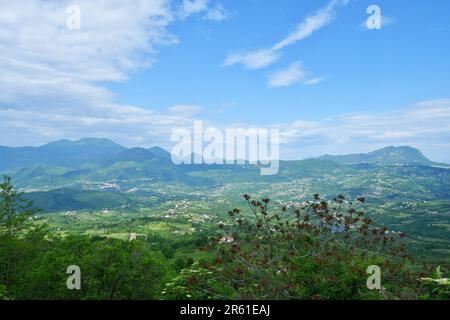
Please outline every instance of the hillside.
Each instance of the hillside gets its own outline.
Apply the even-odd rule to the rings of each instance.
[[[50,212],[70,210],[82,210],[86,209],[95,210],[115,208],[113,209],[141,206],[151,206],[152,204],[149,197],[142,197],[135,195],[131,195],[113,192],[106,192],[87,190],[65,189],[57,189],[46,192],[34,192],[26,194],[26,199],[33,201],[34,204],[45,212]]]
[[[437,166],[418,150],[410,147],[388,147],[365,154],[356,154],[336,156],[325,156],[314,159],[294,161],[280,161],[280,172],[274,176],[261,176],[259,167],[247,164],[241,165],[176,165],[172,163],[169,152],[161,148],[126,148],[104,139],[84,139],[77,141],[59,141],[35,148],[6,148],[10,162],[8,166],[17,170],[0,170],[0,172],[12,176],[17,187],[28,193],[32,192],[31,197],[42,207],[48,211],[93,208],[130,206],[135,208],[143,205],[143,200],[132,195],[149,196],[156,193],[161,198],[174,195],[188,200],[199,194],[206,199],[210,199],[209,193],[231,201],[246,192],[272,194],[282,199],[295,194],[308,195],[316,192],[332,197],[338,191],[353,196],[363,195],[378,203],[385,201],[432,200],[444,200],[450,198],[450,170],[444,166]],[[29,163],[20,157],[11,155],[29,153],[34,154],[37,163]],[[56,153],[60,156],[50,156]],[[110,193],[95,193],[109,191]]]
[[[76,141],[62,140],[54,142],[38,147],[21,147],[17,148],[9,147],[0,147],[0,172],[15,170],[41,165],[46,166],[61,166],[76,167],[86,163],[95,163],[106,159],[126,149],[126,148],[115,143],[107,139],[96,139],[89,138]]]
[[[427,158],[417,149],[408,146],[396,147],[391,146],[371,152],[367,153],[343,155],[325,155],[318,158],[320,159],[327,160],[342,164],[372,163],[381,163],[404,164],[415,164],[430,165],[434,163]]]

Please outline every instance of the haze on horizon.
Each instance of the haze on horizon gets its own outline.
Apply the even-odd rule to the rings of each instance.
[[[343,156],[362,156],[363,158],[373,156],[381,157],[390,162],[389,157],[397,156],[392,153],[395,153],[404,159],[408,159],[414,161],[414,158],[420,158],[421,161],[427,162],[432,161],[436,165],[440,164],[436,161],[434,161],[425,155],[419,150],[410,146],[387,146],[382,148],[364,153],[340,154],[325,154],[313,157],[297,158],[288,159],[280,158],[281,161],[292,161],[319,158],[327,159],[328,157]],[[69,150],[71,147],[78,146],[95,146],[125,148],[128,148],[106,138],[82,138],[77,140],[72,140],[64,139],[50,142],[42,145],[34,146],[29,146],[7,147],[6,148],[11,149],[34,148],[35,151],[49,147],[61,148],[63,150],[73,152]],[[163,157],[171,158],[171,150],[167,150],[158,146],[149,147],[149,148],[136,146],[134,147],[129,147],[128,150],[133,151],[143,151],[146,149],[150,151],[156,151],[161,157],[161,153],[164,153]],[[223,161],[232,160],[237,161],[237,159],[228,159],[225,155]],[[195,152],[190,155],[195,157]],[[446,162],[443,164],[450,164],[450,163]],[[249,160],[247,156],[245,160]],[[185,159],[189,162],[188,158]],[[0,146],[1,148],[6,146]]]

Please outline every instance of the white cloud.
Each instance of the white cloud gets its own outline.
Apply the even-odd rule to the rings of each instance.
[[[335,10],[336,6],[341,5],[346,5],[349,1],[333,0],[325,7],[320,9],[313,14],[309,16],[297,26],[296,30],[284,39],[273,46],[273,50],[279,50],[287,46],[291,45],[312,35],[316,31],[320,29],[330,23],[334,18]]]
[[[140,144],[149,144],[165,140],[172,127],[184,124],[191,120],[172,113],[164,114],[149,109],[117,104],[113,93],[103,87],[102,82],[124,81],[132,71],[152,66],[156,59],[157,50],[161,45],[176,44],[176,38],[167,31],[167,27],[175,21],[170,0],[114,0],[102,1],[80,0],[76,2],[81,9],[81,30],[70,30],[66,27],[67,7],[74,2],[67,0],[54,1],[36,0],[23,1],[3,0],[0,15],[0,122],[0,145],[33,145],[61,138],[74,139],[87,136],[111,138],[127,145]]]
[[[347,114],[309,121],[299,119],[288,122],[267,124],[264,128],[273,129],[278,129],[280,133],[280,155],[282,159],[299,159],[318,156],[325,154],[342,154],[368,152],[388,146],[400,146],[409,145],[417,148],[432,160],[444,162],[450,160],[450,150],[447,146],[450,139],[450,99],[439,99],[425,101],[414,104],[407,108],[399,109],[383,113]],[[254,123],[242,123],[216,124],[211,124],[223,130],[227,128],[255,128]],[[428,117],[420,118],[422,114]],[[315,107],[311,107],[312,113]],[[192,127],[191,123],[188,128]]]
[[[181,9],[183,13],[181,13],[184,17],[204,11],[208,8],[208,4],[209,0],[183,0]]]
[[[192,15],[201,13],[205,13],[202,19],[209,20],[219,22],[228,19],[228,13],[225,9],[222,4],[216,4],[213,7],[210,3],[210,0],[183,0],[180,11],[180,15],[182,18],[186,18]]]
[[[183,116],[175,114],[166,114],[132,106],[116,105],[111,105],[100,106],[91,112],[84,110],[57,108],[28,109],[22,108],[0,108],[0,129],[2,133],[0,137],[0,145],[35,145],[59,139],[76,139],[86,137],[105,137],[128,146],[140,146],[157,145],[166,146],[169,141],[171,131],[174,127],[191,125],[192,120]]]
[[[304,70],[300,62],[298,61],[292,63],[288,68],[275,72],[269,75],[268,84],[271,87],[286,87],[297,83],[301,83],[304,85],[316,85],[321,82],[325,78],[319,77],[310,78],[308,73]]]
[[[132,71],[150,67],[155,63],[159,46],[177,44],[177,39],[167,29],[179,15],[171,0],[115,0],[101,1],[79,0],[75,3],[81,8],[81,30],[71,30],[67,28],[67,7],[74,4],[71,0],[50,1],[42,0],[17,1],[13,0],[2,0],[0,15],[0,125],[0,145],[34,145],[62,138],[75,139],[83,137],[107,137],[127,145],[151,145],[167,143],[172,128],[190,124],[192,115],[202,110],[196,106],[174,106],[164,113],[141,107],[123,105],[116,103],[114,94],[103,86],[103,82],[124,81]],[[209,1],[184,2],[185,12],[208,14],[212,9],[210,19],[221,20],[219,13],[225,14],[225,9],[217,4],[209,8]]]
[[[261,50],[245,52],[237,53],[232,54],[227,57],[224,62],[224,66],[229,66],[234,65],[240,63],[244,65],[248,69],[257,69],[265,67],[273,63],[278,59],[279,55],[276,51],[268,49],[269,50]]]
[[[268,82],[270,87],[282,87],[289,86],[295,83],[299,82],[306,77],[306,75],[302,68],[300,62],[294,62],[286,69],[278,71],[274,73],[269,76],[269,80]]]
[[[174,114],[181,117],[191,117],[196,115],[204,111],[204,108],[199,106],[193,105],[177,105],[173,106],[168,109],[170,113]]]
[[[285,158],[301,158],[320,155],[328,153],[340,154],[371,151],[375,149],[391,145],[410,145],[418,148],[423,151],[435,161],[442,161],[450,159],[450,149],[442,148],[442,143],[450,140],[450,99],[440,99],[420,102],[408,108],[381,114],[356,114],[342,115],[314,122],[296,121],[292,123],[288,123],[273,125],[281,130],[283,145],[281,155]]]
[[[0,88],[0,104],[15,104],[19,107],[53,107],[58,106],[86,108],[111,102],[111,94],[97,83],[105,81],[121,81],[127,79],[128,72],[154,64],[157,47],[162,45],[176,43],[175,38],[165,29],[173,20],[168,0],[135,0],[124,2],[119,0],[103,1],[79,0],[78,4],[81,9],[81,30],[69,30],[66,26],[67,15],[66,9],[72,1],[53,2],[38,0],[23,1],[5,0],[2,3],[2,12],[8,12],[9,19],[0,19]],[[124,16],[130,16],[134,19],[123,19]]]
[[[220,22],[221,21],[228,19],[229,15],[229,14],[221,4],[219,4],[214,7],[208,10],[204,18],[204,19],[209,20]]]
[[[308,79],[303,82],[303,84],[308,85],[316,85],[323,81],[326,78],[322,77],[313,77],[315,78]]]
[[[270,48],[262,49],[240,53],[235,53],[231,54],[225,58],[224,66],[229,66],[237,64],[241,64],[250,69],[257,69],[266,67],[278,60],[280,50],[312,35],[316,31],[322,28],[331,22],[334,18],[336,7],[346,5],[350,0],[333,0],[325,7],[320,9],[313,14],[309,16],[297,26],[296,30]]]

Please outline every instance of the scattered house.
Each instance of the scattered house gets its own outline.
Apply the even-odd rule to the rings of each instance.
[[[147,240],[147,236],[143,234],[138,234],[134,232],[133,232],[131,233],[130,233],[129,237],[129,241],[132,241],[137,240],[138,237],[141,237],[145,239],[143,240]]]
[[[120,186],[114,183],[100,183],[98,186],[99,189],[104,190],[120,190]]]
[[[64,213],[64,216],[69,217],[75,217],[77,213],[75,212],[77,211],[68,211]]]
[[[231,244],[235,242],[235,241],[234,237],[228,235],[223,237],[222,237],[219,242],[221,244]]]
[[[126,191],[125,193],[135,193],[139,191],[139,188],[135,187],[133,188],[132,188]]]
[[[129,240],[130,241],[137,240],[137,233],[130,233]]]
[[[216,224],[220,227],[228,226],[227,225],[227,223],[223,221],[220,221]]]

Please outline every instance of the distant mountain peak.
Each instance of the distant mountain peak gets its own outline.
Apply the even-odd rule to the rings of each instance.
[[[0,171],[15,169],[13,170],[41,165],[50,166],[60,166],[75,167],[87,163],[95,163],[108,158],[126,149],[126,148],[107,139],[87,138],[78,140],[74,141],[65,139],[56,141],[37,147],[0,148]]]
[[[148,150],[143,148],[136,147],[134,148],[126,149],[107,160],[107,164],[109,165],[118,162],[141,162],[149,160],[155,158],[154,154]]]
[[[388,146],[371,152],[375,152],[392,151],[411,151],[420,153],[422,152],[418,149],[407,145],[403,146]]]
[[[109,139],[105,138],[82,138],[73,142],[78,143],[95,143],[112,144],[116,145],[118,144]]]
[[[50,142],[39,147],[37,148],[40,148],[50,146],[67,146],[73,143],[74,142],[67,139],[60,139],[62,140],[58,140],[51,142]]]
[[[154,147],[152,147],[147,150],[152,151],[165,152],[169,153],[168,151],[160,147],[156,146]]]
[[[333,161],[340,164],[372,163],[385,163],[408,164],[421,164],[428,165],[432,164],[432,161],[425,157],[421,151],[411,146],[389,146],[367,153],[340,155],[326,155],[318,158]]]
[[[139,156],[152,157],[154,156],[153,153],[148,150],[144,148],[136,147],[132,148],[129,148],[118,154],[118,156],[122,155],[133,156]]]
[[[156,156],[166,160],[171,160],[171,153],[164,149],[156,146],[156,147],[149,148],[148,151],[149,151]]]
[[[114,149],[118,151],[126,148],[108,139],[102,138],[82,138],[82,139],[71,141],[73,140],[64,139],[51,142],[34,149],[48,150],[49,149],[60,149],[62,152],[70,150],[74,150],[82,148],[87,148]]]

